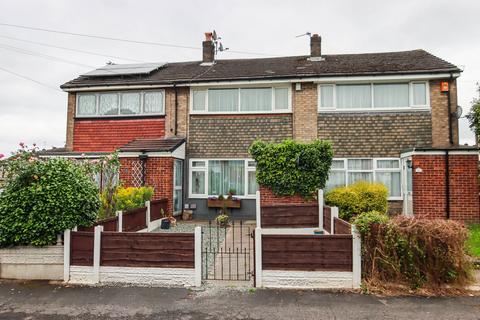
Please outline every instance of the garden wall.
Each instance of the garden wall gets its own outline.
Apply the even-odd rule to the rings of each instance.
[[[63,280],[63,275],[64,249],[63,245],[57,245],[55,246],[38,247],[26,246],[0,249],[0,278],[5,279],[34,280]]]

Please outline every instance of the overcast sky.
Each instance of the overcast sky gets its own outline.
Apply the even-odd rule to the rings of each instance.
[[[458,83],[459,104],[467,110],[476,94],[475,85],[480,79],[480,28],[478,24],[479,1],[344,1],[340,0],[330,1],[246,1],[168,1],[98,0],[94,1],[46,0],[1,0],[0,5],[0,23],[12,24],[70,32],[196,47],[201,47],[203,32],[215,29],[222,38],[224,45],[232,50],[281,55],[300,55],[309,53],[309,41],[307,37],[294,37],[307,31],[322,35],[322,51],[327,54],[396,51],[422,48],[464,69]],[[201,59],[201,50],[134,44],[0,26],[0,153],[8,154],[16,149],[19,142],[36,143],[41,147],[64,146],[65,140],[67,94],[58,89],[59,85],[107,62],[127,63],[132,61],[120,58],[149,62],[169,62]],[[473,137],[466,124],[465,119],[461,119],[460,142],[473,144]],[[111,57],[68,51],[12,39],[13,38],[79,50],[90,51]],[[233,53],[226,51],[219,58],[247,58],[260,56]],[[2,69],[30,78],[46,85],[44,86],[9,73]]]

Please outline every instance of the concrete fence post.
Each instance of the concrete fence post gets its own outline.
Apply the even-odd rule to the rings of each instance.
[[[354,225],[352,225],[352,264],[353,278],[353,282],[352,284],[353,288],[360,288],[361,282],[361,238],[360,234]]]
[[[337,207],[331,207],[331,234],[335,234],[334,225],[335,225],[334,222],[335,219],[333,218],[338,218],[339,216],[339,208]]]
[[[200,287],[202,283],[202,254],[201,250],[202,246],[202,229],[200,226],[196,226],[198,227],[195,227],[194,238],[194,243],[195,249],[194,253],[195,259],[195,285],[196,287]]]
[[[146,211],[146,220],[147,232],[149,232],[151,231],[150,214],[151,216],[150,207],[150,201],[146,201],[145,203]]]
[[[260,192],[258,189],[256,192],[256,223],[257,227],[261,228],[261,209],[260,196]]]
[[[101,234],[103,230],[103,226],[96,226],[94,230],[94,244],[93,265],[93,283],[98,283],[100,279],[100,266],[101,244]]]
[[[259,226],[255,230],[255,281],[256,287],[260,288],[263,286],[262,279],[262,230]]]
[[[318,200],[319,218],[319,227],[323,232],[324,228],[323,216],[324,198],[324,194],[322,189],[319,189],[318,192]]]
[[[68,282],[69,281],[70,271],[70,257],[71,237],[71,233],[70,229],[68,229],[64,231],[64,278],[63,276],[64,282]]]
[[[118,218],[118,232],[122,232],[123,230],[123,212],[121,211],[117,211],[116,214]]]

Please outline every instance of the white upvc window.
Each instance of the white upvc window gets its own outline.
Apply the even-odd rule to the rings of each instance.
[[[401,189],[401,175],[400,160],[397,158],[353,158],[343,159],[335,158],[332,162],[328,180],[325,189],[330,190],[336,187],[348,186],[349,185],[359,181],[376,182],[386,185],[389,191],[389,200],[402,200]]]
[[[190,109],[192,114],[240,114],[263,113],[280,113],[291,112],[291,89],[287,86],[271,86],[267,87],[218,87],[207,88],[197,87],[191,89],[190,100]]]
[[[121,117],[130,116],[153,115],[165,115],[165,95],[164,90],[149,90],[147,91],[129,91],[113,92],[109,91],[103,92],[99,92],[77,93],[76,112],[76,117]]]
[[[234,191],[234,195],[240,198],[254,198],[258,187],[255,174],[256,170],[256,165],[254,161],[250,159],[190,159],[189,174],[189,198],[206,198],[209,196],[217,196],[222,195],[226,196],[230,191]]]
[[[413,81],[411,82],[386,82],[352,83],[327,83],[318,85],[318,112],[341,111],[385,111],[425,109],[429,109],[429,90],[428,81]]]

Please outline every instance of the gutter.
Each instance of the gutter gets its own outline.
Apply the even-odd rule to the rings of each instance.
[[[451,72],[449,82],[449,87],[447,92],[447,96],[448,102],[447,101],[448,119],[449,141],[451,147],[454,143],[453,138],[452,117],[451,102],[451,85],[453,77],[453,75]]]
[[[450,182],[449,163],[449,150],[445,148],[445,179],[446,187],[445,191],[446,199],[446,219],[450,219]]]
[[[174,126],[174,136],[177,136],[178,126],[178,118],[177,120],[178,114],[178,93],[176,84],[173,84],[173,87],[175,95],[175,104],[174,117],[175,121]]]

